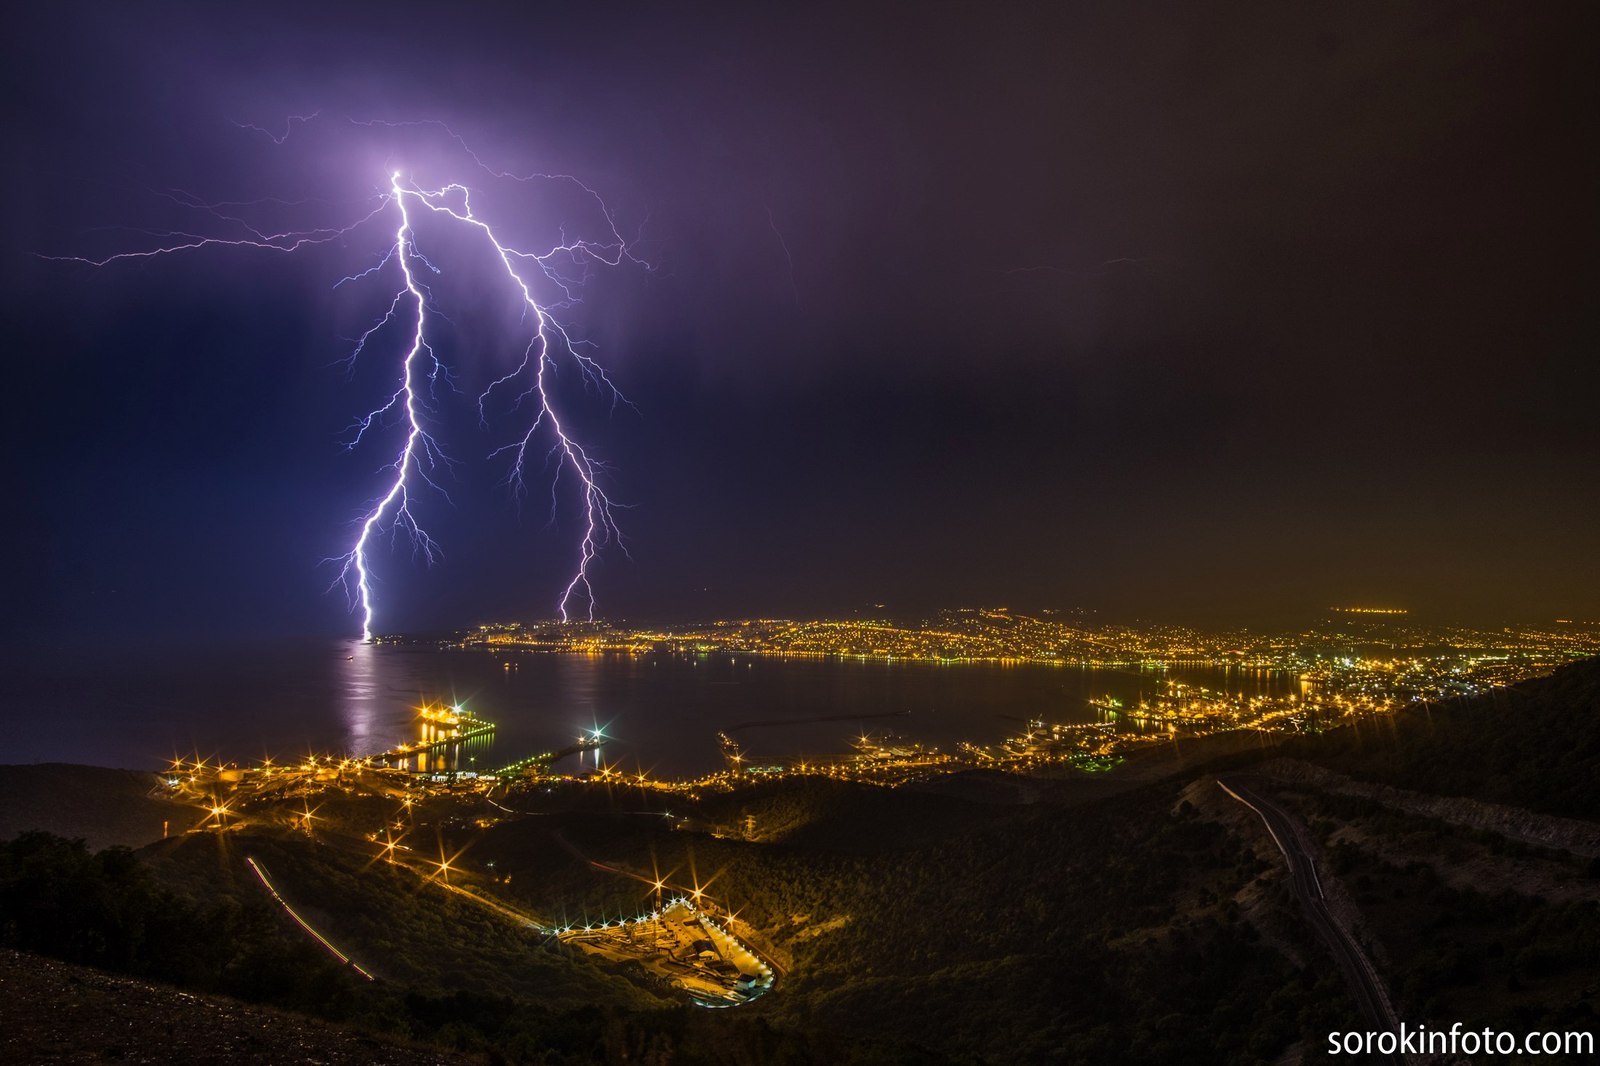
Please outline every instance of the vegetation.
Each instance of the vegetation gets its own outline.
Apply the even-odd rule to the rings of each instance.
[[[1587,660],[1564,667],[1551,676],[1465,700],[1406,709],[1387,719],[1364,723],[1291,744],[1286,751],[1349,774],[1420,792],[1465,797],[1569,817],[1600,821],[1600,790],[1595,787],[1596,766],[1600,766],[1600,660]]]
[[[657,870],[681,885],[693,878],[758,932],[751,936],[789,970],[778,991],[742,1010],[787,1030],[882,1038],[990,1061],[1148,1061],[1166,1058],[1221,1062],[1270,1061],[1295,1039],[1353,1019],[1337,978],[1298,969],[1240,920],[1234,897],[1273,866],[1219,827],[1180,807],[1175,784],[1076,806],[1050,800],[1028,805],[983,805],[840,783],[799,781],[771,784],[703,805],[696,820],[735,827],[748,812],[791,826],[778,844],[713,838],[630,817],[542,818],[504,824],[484,833],[470,855],[514,876],[506,891],[534,910],[579,897],[613,912],[644,905],[649,886],[596,869],[585,858],[648,875]],[[1266,891],[1280,908],[1293,905],[1270,879]]]
[[[338,964],[306,941],[282,937],[274,906],[267,897],[243,900],[227,895],[205,906],[158,884],[147,866],[124,847],[91,853],[82,841],[69,841],[41,832],[27,832],[0,846],[0,945],[196,989],[331,1017],[347,1016],[358,1009],[356,985]]]
[[[29,832],[0,847],[0,944],[315,1015],[514,1063],[1269,1062],[1332,1031],[1365,1029],[1324,946],[1311,935],[1286,887],[1280,858],[1250,817],[1223,798],[1204,813],[1183,799],[1193,772],[1109,795],[1042,782],[1020,802],[1002,803],[821,780],[769,781],[671,812],[645,793],[580,787],[508,797],[518,816],[481,828],[474,798],[430,803],[406,841],[418,857],[448,855],[476,890],[553,921],[613,918],[649,909],[655,878],[702,887],[783,973],[776,991],[734,1012],[694,1010],[635,971],[595,961],[383,862],[360,835],[341,835],[339,802],[326,800],[315,837],[264,816],[243,832],[189,834],[134,854]],[[1593,959],[1600,956],[1600,903],[1592,893],[1593,861],[1385,806],[1381,798],[1318,793],[1305,784],[1277,789],[1302,814],[1361,916],[1401,1015],[1411,1021],[1465,1021],[1509,1030],[1596,1029]],[[1586,819],[1600,814],[1591,779],[1600,751],[1600,666],[1590,662],[1513,691],[1289,743],[1288,753],[1362,779]],[[242,862],[247,852],[264,863],[293,905],[381,980],[361,982],[292,926]],[[1234,768],[1284,752],[1227,756]]]
[[[943,1057],[921,1051],[780,1030],[757,1018],[712,1018],[686,1007],[638,1007],[637,990],[624,991],[635,1009],[610,1001],[576,1005],[606,979],[585,976],[583,957],[558,959],[565,988],[546,983],[537,996],[526,982],[512,995],[465,988],[449,991],[390,982],[366,983],[293,929],[264,891],[232,895],[238,871],[218,862],[214,842],[202,837],[188,855],[166,860],[206,866],[220,875],[205,885],[220,894],[209,907],[159,883],[150,867],[124,848],[91,853],[83,843],[32,831],[0,845],[0,944],[200,991],[218,993],[354,1025],[393,1038],[408,1038],[487,1055],[491,1062],[556,1064],[601,1062],[816,1063],[944,1062]],[[465,916],[447,903],[382,916],[398,940],[410,936],[443,950],[440,928]],[[338,884],[337,859],[314,874],[335,877],[322,885],[354,891],[355,898],[337,911],[339,921],[372,900],[367,879]],[[519,953],[518,962],[553,979],[558,968],[541,966],[537,951]],[[470,973],[452,962],[435,976],[468,979]],[[272,856],[286,867],[292,848],[280,846]],[[378,875],[385,896],[400,882]]]
[[[983,828],[935,835],[932,846],[873,854],[716,840],[673,832],[644,819],[588,814],[513,822],[485,834],[470,855],[512,873],[508,899],[611,887],[618,907],[642,904],[639,883],[595,870],[577,856],[592,849],[610,859],[688,868],[690,852],[712,891],[740,902],[757,928],[776,930],[791,971],[780,992],[730,1018],[679,1009],[585,958],[561,955],[414,877],[295,834],[196,836],[152,848],[146,864],[124,850],[91,855],[82,845],[32,833],[3,847],[6,944],[292,1009],[522,1062],[600,1061],[670,1055],[673,1061],[939,1061],[948,1054],[1003,1061],[1048,1061],[1064,1052],[1113,1061],[1194,1055],[1196,1040],[1219,1062],[1267,1062],[1315,1018],[1340,1016],[1338,989],[1299,973],[1238,924],[1230,896],[1267,867],[1192,813],[1168,815],[1175,796],[1163,789],[1075,810],[1046,805],[988,810]],[[285,921],[239,860],[246,845],[305,914],[386,981],[375,987],[357,981]],[[874,803],[901,804],[894,793],[863,788],[847,797],[866,826],[882,821]],[[30,939],[25,930],[89,930],[77,940]],[[203,907],[168,885],[203,885],[214,903]]]

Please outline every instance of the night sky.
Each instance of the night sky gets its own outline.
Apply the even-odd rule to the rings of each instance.
[[[207,201],[306,201],[257,207],[263,218],[321,225],[386,185],[389,167],[479,186],[532,239],[582,221],[583,206],[549,185],[494,182],[431,123],[444,121],[494,169],[575,174],[603,195],[651,268],[599,269],[569,318],[638,409],[611,412],[574,392],[574,432],[605,458],[632,559],[608,554],[596,580],[602,614],[630,619],[892,612],[983,603],[1208,622],[1265,622],[1344,602],[1405,606],[1424,616],[1479,621],[1600,617],[1596,93],[1594,4],[1153,5],[1064,3],[813,8],[562,5],[31,4],[7,20],[3,274],[9,377],[5,591],[10,625],[31,638],[359,632],[322,559],[346,551],[353,521],[380,488],[387,445],[346,452],[340,440],[393,378],[393,349],[368,353],[350,377],[337,364],[385,294],[332,284],[382,254],[382,232],[296,256],[220,248],[99,268],[41,259],[151,248],[161,233],[209,224],[161,194],[179,188]],[[380,630],[420,630],[551,613],[576,551],[572,511],[550,523],[545,485],[517,509],[488,456],[512,431],[468,418],[477,386],[514,365],[520,347],[478,317],[469,276],[443,346],[469,398],[446,396],[454,507],[433,496],[418,505],[445,558],[428,571],[401,549],[380,559]]]

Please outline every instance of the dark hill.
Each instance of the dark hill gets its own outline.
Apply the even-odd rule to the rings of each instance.
[[[49,762],[45,764],[0,766],[0,839],[8,839],[25,830],[43,830],[63,837],[83,839],[95,850],[111,846],[139,847],[163,837],[164,822],[172,835],[181,834],[203,818],[199,810],[149,796],[158,779],[153,773]]]
[[[1600,788],[1596,784],[1600,763],[1600,657],[1567,665],[1549,676],[1468,699],[1408,708],[1392,716],[1289,744],[1284,752],[1356,776],[1411,790],[1445,796],[1460,796],[1574,818],[1600,820]]]
[[[0,986],[6,990],[6,1025],[0,1039],[0,1060],[11,1062],[246,1063],[321,1063],[337,1066],[364,1064],[403,1066],[476,1062],[480,1059],[433,1048],[413,1048],[296,1015],[213,996],[201,996],[31,954],[0,950]]]
[[[243,850],[262,856],[291,897],[386,980],[349,993],[351,1017],[404,1021],[412,1033],[447,1046],[492,1048],[510,1061],[903,1062],[914,1056],[1000,1063],[1079,1061],[1265,1063],[1313,1053],[1324,1034],[1362,1025],[1339,970],[1293,895],[1279,848],[1257,816],[1219,790],[1206,771],[1251,767],[1304,832],[1332,896],[1364,941],[1402,1018],[1466,1018],[1501,1029],[1593,1029],[1600,906],[1588,857],[1526,843],[1417,801],[1457,796],[1593,822],[1600,813],[1600,659],[1504,691],[1416,708],[1320,735],[1268,741],[1251,733],[1154,747],[1105,775],[1012,779],[976,773],[893,790],[794,778],[709,796],[687,808],[686,821],[641,817],[637,802],[602,791],[565,790],[518,797],[510,806],[535,813],[485,826],[443,805],[415,835],[419,846],[462,854],[458,869],[512,905],[537,914],[629,914],[649,895],[627,871],[700,883],[741,920],[783,973],[777,990],[735,1013],[631,1008],[628,999],[574,1009],[581,959],[524,944],[494,921],[408,875],[373,868],[365,838],[285,833],[265,822],[248,832],[169,841],[140,855],[169,882],[189,888],[235,930],[241,963],[220,967],[212,988],[250,967],[297,973],[312,945],[275,915],[252,882],[230,880]],[[100,779],[71,768],[36,768],[44,787],[89,787]],[[104,805],[131,798],[136,782],[106,770]],[[72,857],[71,870],[127,874],[128,861]],[[321,816],[333,823],[340,801],[328,796]],[[1368,781],[1408,790],[1403,803]]]

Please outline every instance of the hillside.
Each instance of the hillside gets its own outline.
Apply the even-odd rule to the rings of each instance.
[[[49,763],[28,765],[0,765],[0,839],[7,839],[24,830],[44,830],[63,837],[83,839],[93,848],[120,846],[136,848],[162,838],[164,831],[179,835],[199,821],[202,814],[191,808],[149,796],[158,779],[152,773],[67,764]]]
[[[1458,796],[1592,821],[1600,818],[1600,659],[1589,659],[1564,666],[1552,675],[1469,699],[1404,709],[1388,719],[1370,721],[1322,736],[1285,745],[1284,751],[1361,778],[1442,796]]]
[[[323,795],[315,834],[258,811],[242,832],[193,834],[146,848],[137,864],[27,839],[7,846],[0,876],[9,914],[37,903],[40,865],[72,885],[131,884],[139,890],[51,892],[49,900],[147,899],[149,920],[188,907],[195,919],[166,927],[180,941],[192,925],[213,930],[197,961],[133,937],[125,907],[96,904],[54,924],[106,932],[26,947],[410,1035],[448,1048],[490,1050],[509,1061],[686,1063],[1175,1061],[1247,1064],[1319,1060],[1325,1033],[1366,1027],[1324,940],[1308,924],[1276,844],[1256,814],[1217,787],[1216,774],[1243,775],[1293,819],[1314,861],[1334,915],[1369,956],[1398,1016],[1411,1022],[1465,1019],[1503,1029],[1596,1029],[1600,1010],[1600,883],[1596,882],[1594,777],[1600,721],[1600,662],[1587,661],[1517,688],[1277,744],[1195,744],[1093,779],[1001,779],[981,774],[899,789],[798,778],[705,797],[674,819],[661,818],[652,795],[627,789],[531,789],[501,797],[518,817],[468,794],[418,804],[408,839],[452,858],[452,881],[522,912],[575,920],[634,914],[648,906],[652,877],[705,887],[708,905],[737,913],[736,929],[780,970],[776,991],[734,1011],[694,1011],[637,972],[542,939],[402,868],[386,868],[360,830],[375,800]],[[256,855],[318,927],[381,978],[377,986],[354,984],[270,905],[242,861]],[[84,772],[82,811],[126,797],[127,779]],[[311,1001],[298,990],[312,977],[325,990]]]
[[[18,1063],[92,1063],[99,1062],[215,1064],[316,1062],[333,1066],[423,1066],[477,1062],[477,1058],[402,1043],[333,1026],[298,1015],[249,1005],[216,996],[198,996],[172,988],[10,950],[0,950],[0,993],[5,1003],[5,1025],[0,1032],[0,1060]]]

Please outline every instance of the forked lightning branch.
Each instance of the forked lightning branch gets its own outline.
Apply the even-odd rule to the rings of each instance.
[[[475,208],[470,187],[457,181],[428,189],[413,182],[403,170],[393,170],[365,214],[344,226],[270,232],[233,213],[185,196],[183,206],[205,211],[217,224],[243,228],[244,236],[173,233],[169,244],[100,258],[58,257],[97,266],[223,247],[287,253],[348,238],[368,229],[386,234],[387,247],[372,267],[339,280],[335,288],[394,282],[385,309],[357,340],[348,358],[352,366],[382,349],[396,353],[393,391],[355,423],[348,447],[362,446],[380,427],[398,425],[404,430],[403,442],[386,467],[381,488],[359,518],[349,551],[331,561],[339,567],[333,586],[343,586],[361,617],[363,639],[372,639],[377,616],[376,547],[387,537],[407,537],[417,556],[432,564],[440,548],[417,518],[418,493],[446,494],[437,475],[451,463],[434,432],[437,391],[450,377],[433,340],[444,315],[434,305],[429,281],[447,268],[419,248],[416,225],[422,217],[460,229],[465,237],[482,242],[496,264],[497,282],[520,303],[521,358],[477,397],[479,419],[487,424],[489,401],[498,394],[526,417],[509,440],[488,456],[506,462],[506,482],[520,495],[531,465],[549,470],[552,518],[556,516],[564,476],[574,484],[579,528],[573,567],[556,603],[560,618],[594,617],[593,569],[603,548],[622,547],[612,503],[601,484],[605,467],[593,450],[576,437],[558,407],[552,381],[563,365],[576,368],[586,384],[621,404],[626,402],[604,369],[551,311],[577,304],[585,264],[639,264],[599,194],[566,175],[510,175],[489,170],[468,150],[475,166],[498,180],[569,182],[591,199],[603,224],[596,239],[563,236],[557,244],[534,252],[508,244]]]

